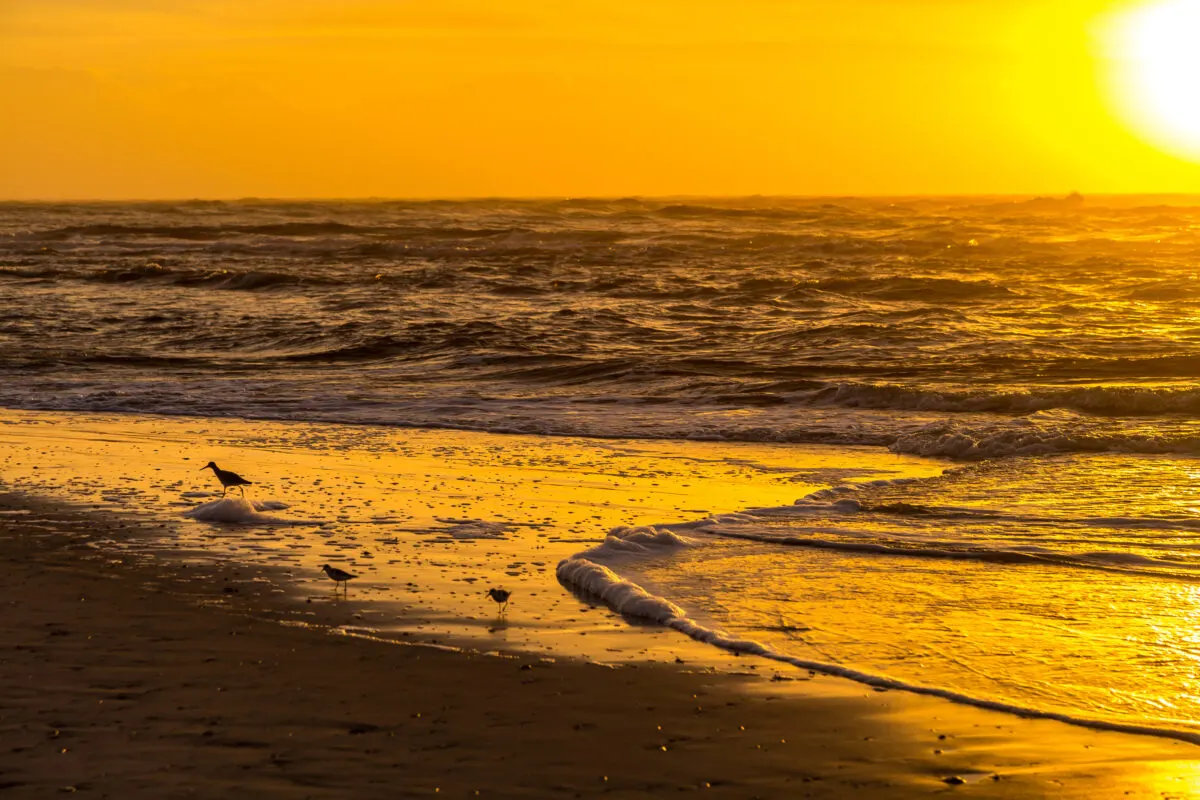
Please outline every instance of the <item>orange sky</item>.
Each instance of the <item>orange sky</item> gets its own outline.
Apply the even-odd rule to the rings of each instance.
[[[1166,154],[1130,131],[1107,98],[1094,42],[1097,15],[1126,4],[1100,0],[324,0],[0,0],[0,198],[302,197],[555,195],[1036,193],[1200,190],[1200,166]]]

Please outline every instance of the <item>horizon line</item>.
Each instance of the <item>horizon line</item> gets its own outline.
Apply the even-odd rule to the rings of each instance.
[[[924,193],[750,194],[635,194],[455,195],[403,196],[375,195],[308,196],[304,195],[184,196],[102,198],[98,197],[23,197],[0,198],[0,205],[26,203],[34,204],[169,203],[237,203],[404,202],[420,203],[451,202],[600,200],[608,201],[647,200],[736,200],[759,199],[798,200],[963,199],[1044,199],[1063,200],[1075,197],[1085,200],[1090,197],[1116,198],[1155,197],[1200,197],[1200,189],[1194,192],[1176,191],[1106,192],[1086,193],[1070,189],[1064,192],[964,192]]]

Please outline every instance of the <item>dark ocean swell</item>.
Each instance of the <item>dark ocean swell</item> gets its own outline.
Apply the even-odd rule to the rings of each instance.
[[[118,204],[0,204],[0,402],[13,406],[184,413],[227,414],[595,435],[854,442],[959,458],[1102,450],[1191,453],[1200,412],[1200,342],[1193,319],[1200,288],[1192,273],[1200,251],[1200,207],[1175,198],[1060,199],[616,199],[330,202],[212,201]]]

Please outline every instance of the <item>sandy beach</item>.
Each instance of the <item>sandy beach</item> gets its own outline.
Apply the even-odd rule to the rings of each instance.
[[[188,564],[192,569],[240,570],[240,585],[269,584],[271,613],[299,624],[339,603],[319,565],[326,563],[358,573],[348,597],[364,603],[357,619],[340,621],[372,634],[417,636],[435,643],[469,642],[471,647],[577,655],[608,662],[653,658],[671,662],[686,650],[712,664],[728,663],[732,657],[652,627],[638,629],[565,591],[554,575],[556,563],[600,542],[615,527],[659,524],[784,503],[848,474],[864,478],[940,474],[946,463],[861,448],[779,446],[755,444],[581,439],[357,426],[168,417],[0,411],[1,468],[6,487],[115,517],[142,535],[98,539],[115,550]],[[218,518],[188,518],[222,500],[220,486],[209,471],[200,469],[210,458],[253,479],[246,500],[261,507],[218,506]],[[484,591],[499,585],[516,592],[502,626]]]
[[[906,797],[958,790],[985,797],[1060,797],[1189,796],[1196,772],[1195,748],[1181,743],[1086,731],[1050,722],[1027,721],[891,692],[878,694],[835,679],[782,681],[660,664],[607,667],[572,659],[549,660],[514,653],[494,656],[336,635],[322,625],[286,627],[250,614],[255,598],[224,592],[220,580],[181,595],[156,563],[117,558],[88,546],[90,519],[5,495],[6,517],[2,542],[6,562],[23,566],[3,587],[2,613],[9,644],[0,667],[6,699],[0,723],[0,783],[9,797],[44,797],[60,791],[103,797],[342,797],[346,796],[647,797],[692,790],[719,797]],[[953,775],[971,783],[953,788],[942,780]]]
[[[205,558],[199,532],[219,527],[210,549],[248,534],[255,526],[217,526],[160,516],[151,490],[157,482],[176,495],[192,488],[158,472],[183,444],[176,434],[202,427],[228,440],[244,425],[277,442],[283,433],[254,423],[8,413],[1,546],[11,569],[0,604],[10,644],[0,666],[6,701],[0,716],[0,783],[8,797],[41,797],[60,791],[115,797],[567,796],[653,796],[692,790],[724,797],[903,797],[956,791],[991,797],[1189,796],[1196,779],[1196,748],[1178,741],[1100,732],[984,711],[723,654],[671,632],[632,626],[554,584],[552,567],[506,570],[582,546],[554,526],[499,540],[448,539],[441,555],[396,558],[424,596],[403,605],[392,600],[386,576],[338,601],[320,574],[234,550]],[[518,591],[508,619],[498,618],[453,580],[450,550],[455,564],[472,563],[483,577],[509,577]],[[83,492],[112,492],[97,475],[106,469],[145,489],[137,513],[126,502],[86,501]],[[779,490],[778,473],[752,471],[729,502],[755,501]],[[469,450],[461,433],[389,432],[417,447],[421,437]],[[429,547],[426,521],[415,520],[407,536],[393,548]],[[241,462],[266,470],[275,447],[241,448]],[[545,441],[562,465],[579,441]],[[179,526],[195,533],[167,548],[161,530]],[[541,503],[571,497],[572,487],[542,488]],[[77,492],[74,505],[53,496],[52,484]],[[58,483],[67,468],[82,476]]]
[[[1081,1],[537,0],[0,0],[0,194],[0,798],[373,800],[398,797],[884,799],[1200,800],[1200,0]]]

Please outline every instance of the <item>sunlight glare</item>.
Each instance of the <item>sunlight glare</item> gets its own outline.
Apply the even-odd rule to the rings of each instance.
[[[1149,142],[1177,156],[1200,161],[1200,48],[1196,44],[1200,36],[1200,0],[1160,0],[1126,10],[1107,19],[1103,32],[1106,53],[1111,65],[1110,80],[1116,106],[1134,130]]]

